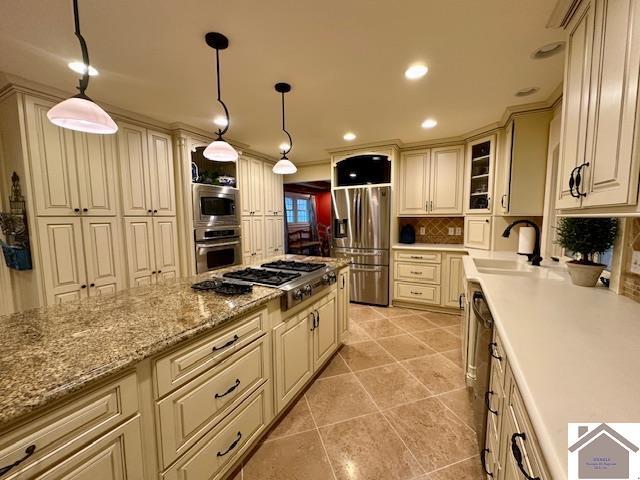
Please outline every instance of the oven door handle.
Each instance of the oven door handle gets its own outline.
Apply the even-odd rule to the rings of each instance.
[[[199,249],[209,248],[222,247],[239,245],[241,243],[238,241],[232,241],[234,242],[213,243],[201,244],[203,243],[196,243],[196,247]]]

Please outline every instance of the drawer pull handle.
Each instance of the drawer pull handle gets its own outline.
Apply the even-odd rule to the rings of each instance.
[[[34,454],[36,450],[36,446],[34,445],[29,445],[25,450],[25,456],[22,458],[14,462],[13,464],[0,468],[0,475],[3,475],[29,458],[30,456]]]
[[[318,310],[315,310],[315,328],[318,328],[320,324],[320,314]]]
[[[423,256],[419,256],[411,255],[410,258],[414,259],[418,259],[420,260],[424,258]]]
[[[502,359],[502,356],[496,354],[495,351],[495,347],[497,347],[497,343],[495,342],[491,342],[488,346],[489,353],[491,356],[492,357],[499,361],[503,360]]]
[[[226,455],[234,449],[242,438],[242,436],[241,432],[237,432],[237,437],[231,444],[224,452],[217,452],[217,457],[221,457]]]
[[[521,438],[524,442],[526,439],[526,433],[514,433],[511,438],[511,446],[512,454],[520,470],[524,476],[528,480],[540,480],[540,477],[533,477],[527,473],[524,468],[523,463],[522,453],[520,449],[517,444],[517,438]]]
[[[422,292],[417,292],[411,291],[410,293],[413,295],[422,295]]]
[[[486,454],[490,452],[489,448],[484,448],[481,453],[481,456],[480,456],[482,467],[484,471],[488,476],[493,477],[494,477],[494,474],[488,471],[486,464]]]
[[[422,275],[423,273],[424,272],[411,271],[410,273],[414,275]]]
[[[221,350],[226,348],[232,345],[238,341],[239,339],[238,335],[234,335],[233,339],[229,340],[228,342],[221,346],[217,347],[218,346],[213,346],[212,350],[213,352]]]
[[[312,327],[310,330],[310,331],[314,331],[316,328],[316,319],[315,312],[311,311],[310,314],[312,321]]]
[[[491,396],[495,393],[490,390],[485,393],[485,404],[488,410],[488,411],[497,416],[498,415],[498,411],[497,410],[493,410],[491,409],[490,400]]]
[[[232,392],[239,387],[241,383],[239,379],[236,379],[233,385],[225,392],[221,394],[217,393],[215,394],[214,398],[220,398],[224,397]]]

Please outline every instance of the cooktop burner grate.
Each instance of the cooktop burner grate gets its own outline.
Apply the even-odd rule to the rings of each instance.
[[[278,286],[290,281],[300,276],[300,274],[296,273],[277,271],[272,271],[249,268],[240,270],[223,274],[224,277],[236,279],[251,282],[259,283],[272,286]]]
[[[229,282],[219,279],[210,279],[212,280],[207,280],[193,284],[191,288],[198,291],[213,291],[213,292],[225,295],[237,295],[251,292],[253,288],[251,284],[242,284]]]
[[[266,263],[261,265],[262,267],[280,270],[289,270],[303,272],[311,272],[323,268],[327,264],[305,262],[291,261],[279,260],[272,262]]]

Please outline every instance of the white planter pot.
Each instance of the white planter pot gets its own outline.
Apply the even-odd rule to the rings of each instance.
[[[595,287],[605,267],[606,266],[600,264],[590,265],[568,262],[567,265],[570,276],[573,284],[586,287]]]

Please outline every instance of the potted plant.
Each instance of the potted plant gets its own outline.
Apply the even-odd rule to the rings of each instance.
[[[602,254],[612,247],[615,240],[617,228],[617,222],[615,218],[582,218],[564,217],[559,220],[557,227],[557,243],[565,248],[566,252],[573,255],[574,260],[567,262],[568,270],[573,283],[580,286],[595,287],[605,266],[594,261],[595,254]]]

